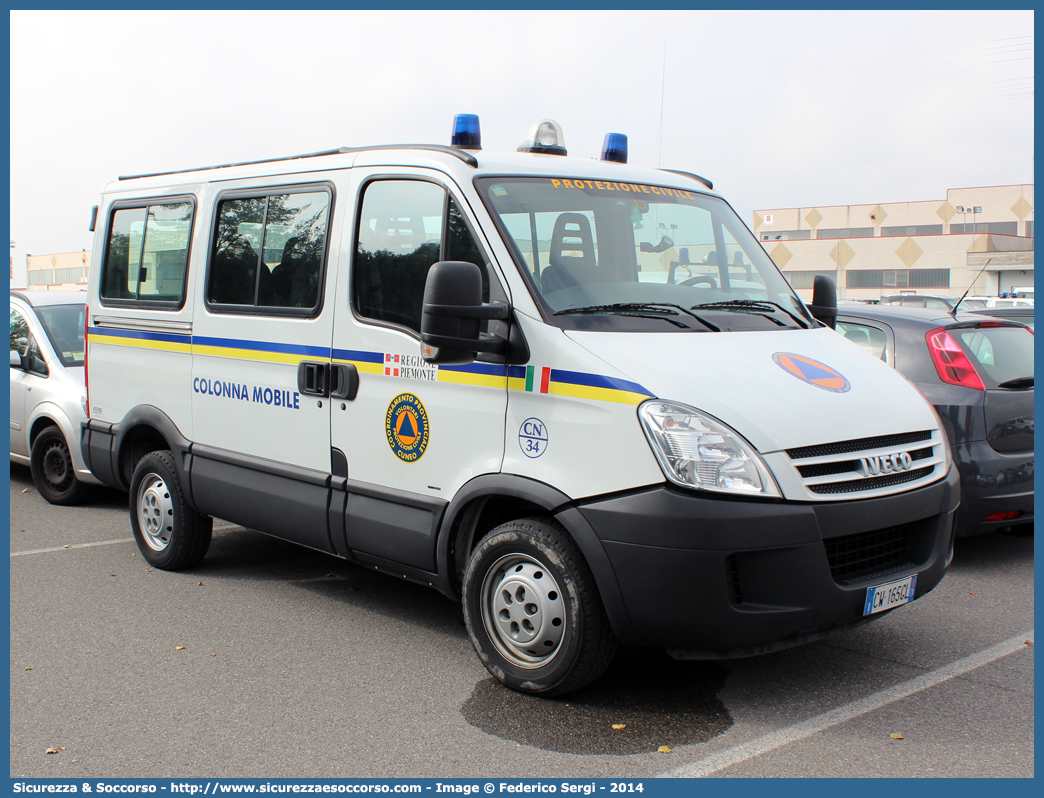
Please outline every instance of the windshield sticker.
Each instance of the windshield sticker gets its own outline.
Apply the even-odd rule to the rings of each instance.
[[[507,192],[505,188],[501,185],[491,186],[491,191],[494,195],[499,196],[506,196]]]
[[[518,437],[520,448],[525,456],[532,459],[538,458],[546,451],[548,444],[548,433],[546,425],[539,419],[531,417],[525,420],[520,428]]]
[[[695,200],[697,196],[691,192],[651,185],[620,183],[605,181],[600,181],[573,179],[552,179],[550,181],[553,188],[576,189],[625,192],[630,193],[641,193]]]
[[[778,352],[772,355],[773,361],[783,369],[793,376],[802,381],[831,392],[840,393],[848,392],[851,386],[847,378],[834,369],[820,362],[804,356],[792,353]]]
[[[417,397],[409,393],[403,393],[394,398],[387,409],[385,422],[386,434],[389,445],[395,455],[401,460],[408,463],[416,462],[423,456],[429,441],[429,420],[424,406]]]

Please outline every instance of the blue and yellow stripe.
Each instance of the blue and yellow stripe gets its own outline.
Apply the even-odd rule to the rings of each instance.
[[[354,364],[360,373],[384,375],[385,353],[271,342],[106,328],[91,327],[87,330],[89,343],[256,361],[297,366],[302,360]],[[639,384],[614,377],[552,368],[547,393],[581,399],[636,405],[654,395]],[[439,366],[438,382],[521,391],[527,391],[527,366],[509,366],[476,362],[461,366]]]

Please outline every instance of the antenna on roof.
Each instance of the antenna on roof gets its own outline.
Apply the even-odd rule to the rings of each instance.
[[[960,299],[953,307],[950,314],[956,319],[957,310],[964,299],[970,291],[992,259],[993,258],[988,258],[986,262]]]

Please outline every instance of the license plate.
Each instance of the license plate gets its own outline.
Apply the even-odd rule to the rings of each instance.
[[[867,589],[866,599],[863,616],[883,611],[909,602],[914,598],[917,579],[917,574],[905,579],[870,588]]]

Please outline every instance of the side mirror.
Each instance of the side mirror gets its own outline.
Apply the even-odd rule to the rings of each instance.
[[[507,341],[502,337],[479,335],[480,320],[503,320],[509,317],[509,308],[502,303],[483,304],[481,270],[473,263],[453,261],[442,261],[434,264],[428,271],[424,290],[421,323],[422,356],[426,362],[441,365],[465,365],[473,362],[478,353],[502,354],[506,351]]]
[[[23,368],[22,358],[20,354],[17,350],[10,350],[10,366],[14,368]]]
[[[812,302],[809,308],[814,318],[827,325],[832,329],[836,329],[837,305],[836,285],[833,279],[826,275],[816,275],[814,279],[813,296]]]

